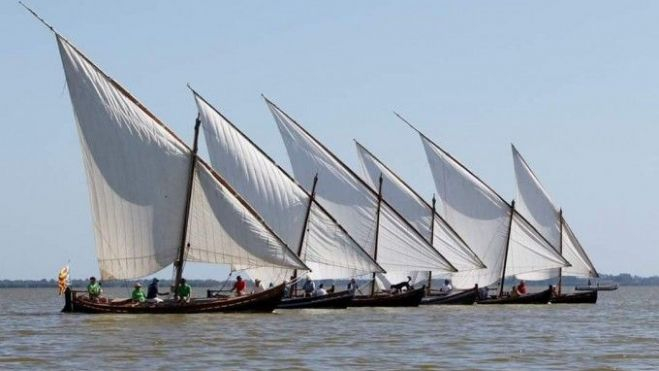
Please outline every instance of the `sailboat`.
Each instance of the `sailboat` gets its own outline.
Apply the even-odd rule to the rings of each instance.
[[[355,141],[364,176],[373,186],[378,180],[381,174],[383,178],[383,197],[388,201],[422,234],[426,236],[428,241],[439,251],[460,271],[467,271],[486,268],[484,264],[452,227],[436,212],[436,200],[433,196],[431,205],[400,177],[360,143]],[[477,285],[470,289],[448,295],[446,293],[432,292],[431,287],[433,272],[427,271],[427,296],[422,300],[422,304],[473,304],[479,295]]]
[[[348,279],[361,275],[385,272],[315,198],[315,188],[319,178],[315,176],[310,194],[259,147],[218,110],[198,93],[192,89],[198,110],[211,162],[214,168],[218,170],[264,218],[273,229],[288,245],[297,247],[297,254],[313,271],[313,279],[318,280]],[[291,295],[280,303],[279,308],[345,308],[352,301],[353,291],[342,291],[320,296],[296,297],[295,293],[296,283],[291,283]],[[271,281],[298,277],[298,270],[276,269],[258,269],[247,271],[252,276]]]
[[[418,133],[425,151],[440,200],[439,213],[465,240],[488,268],[466,272],[459,272],[453,275],[453,283],[455,287],[469,288],[476,284],[483,288],[498,281],[500,286],[497,293],[493,298],[479,299],[479,304],[545,304],[549,302],[552,292],[551,287],[541,292],[522,296],[504,295],[505,276],[513,276],[517,274],[569,266],[569,264],[554,248],[515,208],[515,202],[509,203],[488,185],[446,151],[440,147],[398,114],[398,117]]]
[[[340,160],[335,155],[288,115],[266,98],[266,102],[276,122],[287,149],[296,179],[308,190],[314,188],[317,201],[333,214],[356,241],[368,251],[369,255],[389,273],[415,271],[439,271],[445,273],[456,272],[455,267],[447,260],[414,229],[382,196],[382,178],[379,182],[378,190],[374,189]],[[377,274],[373,273],[369,286],[369,292],[356,296],[350,306],[418,306],[424,294],[424,288],[412,288],[405,292],[393,294],[384,290],[376,291],[376,280]],[[311,181],[317,173],[319,180],[315,188]]]
[[[201,262],[230,265],[232,270],[266,266],[305,270],[309,269],[227,182],[196,154],[200,122],[196,120],[194,145],[191,149],[169,128],[124,88],[104,72],[72,44],[30,10],[39,19],[54,32],[61,57],[79,134],[87,177],[101,279],[136,279],[155,273],[173,264],[175,277],[174,292],[179,292],[185,262]],[[285,288],[282,284],[258,294],[223,299],[192,298],[188,301],[168,299],[160,303],[141,303],[128,300],[91,299],[82,292],[66,289],[64,312],[111,313],[196,313],[244,311],[271,312],[280,302]]]
[[[564,219],[562,209],[557,208],[533,171],[514,145],[511,145],[517,188],[518,211],[526,217],[542,235],[546,237],[553,245],[558,247],[558,252],[571,263],[571,267],[554,269],[518,275],[519,279],[534,280],[544,280],[558,277],[558,282],[556,296],[552,299],[552,303],[596,303],[598,294],[596,289],[581,293],[576,293],[567,295],[562,292],[562,276],[572,276],[588,278],[598,278],[599,276],[589,257]]]

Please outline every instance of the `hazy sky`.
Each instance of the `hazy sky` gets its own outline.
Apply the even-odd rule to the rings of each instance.
[[[191,140],[196,109],[187,82],[225,113],[272,156],[289,168],[285,147],[259,93],[266,94],[351,165],[358,164],[352,138],[356,138],[430,199],[434,187],[418,137],[391,113],[396,109],[510,200],[515,196],[510,143],[515,143],[559,206],[601,273],[659,274],[659,149],[656,142],[659,135],[659,2],[561,1],[426,1],[239,2],[27,1],[39,13],[187,141]],[[2,134],[0,138],[0,250],[0,278],[54,278],[59,267],[70,259],[74,278],[98,273],[86,183],[79,143],[60,59],[53,35],[16,3],[0,2],[0,93]],[[226,268],[188,266],[187,277],[225,278]],[[170,277],[170,267],[158,275]]]

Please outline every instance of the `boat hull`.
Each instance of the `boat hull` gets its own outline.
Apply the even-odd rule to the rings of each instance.
[[[284,293],[285,285],[281,285],[268,289],[261,293],[237,297],[225,298],[194,298],[188,303],[180,303],[172,300],[159,303],[142,303],[136,304],[129,301],[125,301],[118,303],[98,303],[91,301],[85,296],[78,296],[68,288],[65,294],[65,306],[62,312],[91,313],[115,313],[138,314],[161,314],[184,313],[245,312],[254,312],[265,313],[272,312],[281,301]]]
[[[476,301],[478,297],[478,291],[475,287],[475,289],[468,290],[456,293],[451,295],[437,296],[428,296],[423,298],[420,305],[473,305]]]
[[[328,294],[323,296],[292,298],[284,298],[277,307],[279,309],[345,309],[352,302],[354,294],[350,291],[343,291],[338,293]]]
[[[420,288],[397,294],[393,294],[369,296],[355,296],[349,306],[352,307],[414,307],[419,306],[425,294],[425,287]]]
[[[562,295],[556,296],[551,299],[551,303],[556,304],[596,304],[598,297],[598,290],[592,290],[591,291]]]
[[[546,304],[550,302],[552,295],[552,290],[550,287],[549,289],[536,293],[521,296],[511,297],[504,297],[491,299],[479,300],[477,304],[483,304],[487,305],[492,304]]]

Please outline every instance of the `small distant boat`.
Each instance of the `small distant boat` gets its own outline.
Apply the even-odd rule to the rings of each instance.
[[[424,287],[395,294],[385,294],[363,295],[355,296],[349,306],[352,307],[414,307],[419,306],[425,294],[425,285]]]
[[[333,293],[321,296],[287,298],[283,299],[277,307],[279,309],[345,309],[350,305],[355,294],[351,291],[343,291],[341,292]]]
[[[521,304],[545,304],[549,303],[552,297],[552,289],[551,287],[541,292],[518,296],[502,296],[495,298],[491,299],[479,300],[478,304]]]
[[[478,288],[477,286],[472,289],[459,292],[453,294],[441,295],[433,295],[424,297],[421,302],[421,305],[471,305],[475,303],[478,298]]]
[[[580,291],[614,291],[618,289],[618,284],[616,283],[612,283],[608,284],[599,284],[594,286],[590,285],[585,285],[575,286],[575,290]]]

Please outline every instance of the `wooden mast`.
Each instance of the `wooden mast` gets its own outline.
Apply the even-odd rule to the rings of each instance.
[[[510,243],[512,226],[513,218],[515,211],[515,201],[513,200],[511,204],[510,212],[511,212],[509,221],[508,236],[504,256],[503,266],[501,279],[499,293],[498,297],[501,297],[503,295],[505,275],[506,269],[507,257]]]
[[[318,173],[314,177],[312,188],[309,201],[305,213],[303,228],[298,246],[297,254],[298,258],[301,258],[302,251],[307,230],[307,227],[311,208],[314,201],[316,187],[318,179]],[[297,286],[295,279],[297,278],[298,270],[294,268],[290,293],[290,297],[294,297]]]
[[[431,216],[430,233],[430,238],[429,240],[430,244],[434,246],[434,224],[436,209],[436,199],[434,194],[433,193],[432,204]],[[431,292],[432,276],[432,271],[428,271],[427,295],[430,296]]]
[[[559,212],[560,230],[559,228],[560,233],[559,246],[559,252],[562,257],[563,247],[563,224],[562,209],[560,209]],[[559,296],[561,295],[562,287],[562,267],[559,267],[559,269],[558,291],[557,291]]]
[[[197,153],[198,149],[198,142],[199,130],[201,123],[199,116],[195,119],[194,138],[190,170],[188,180],[188,186],[186,198],[185,210],[181,240],[181,242],[176,260],[174,263],[175,273],[174,290],[175,296],[174,294],[175,299],[178,299],[178,290],[182,276],[185,257],[186,247],[189,247],[189,243],[186,244],[189,218],[194,177],[196,164],[198,159]]]
[[[379,227],[380,214],[381,210],[382,194],[382,189],[383,179],[382,174],[380,174],[379,181],[377,204],[375,234],[375,245],[373,259],[377,262],[378,243]],[[372,276],[371,291],[371,296],[375,295],[375,286],[376,272],[373,272]]]

